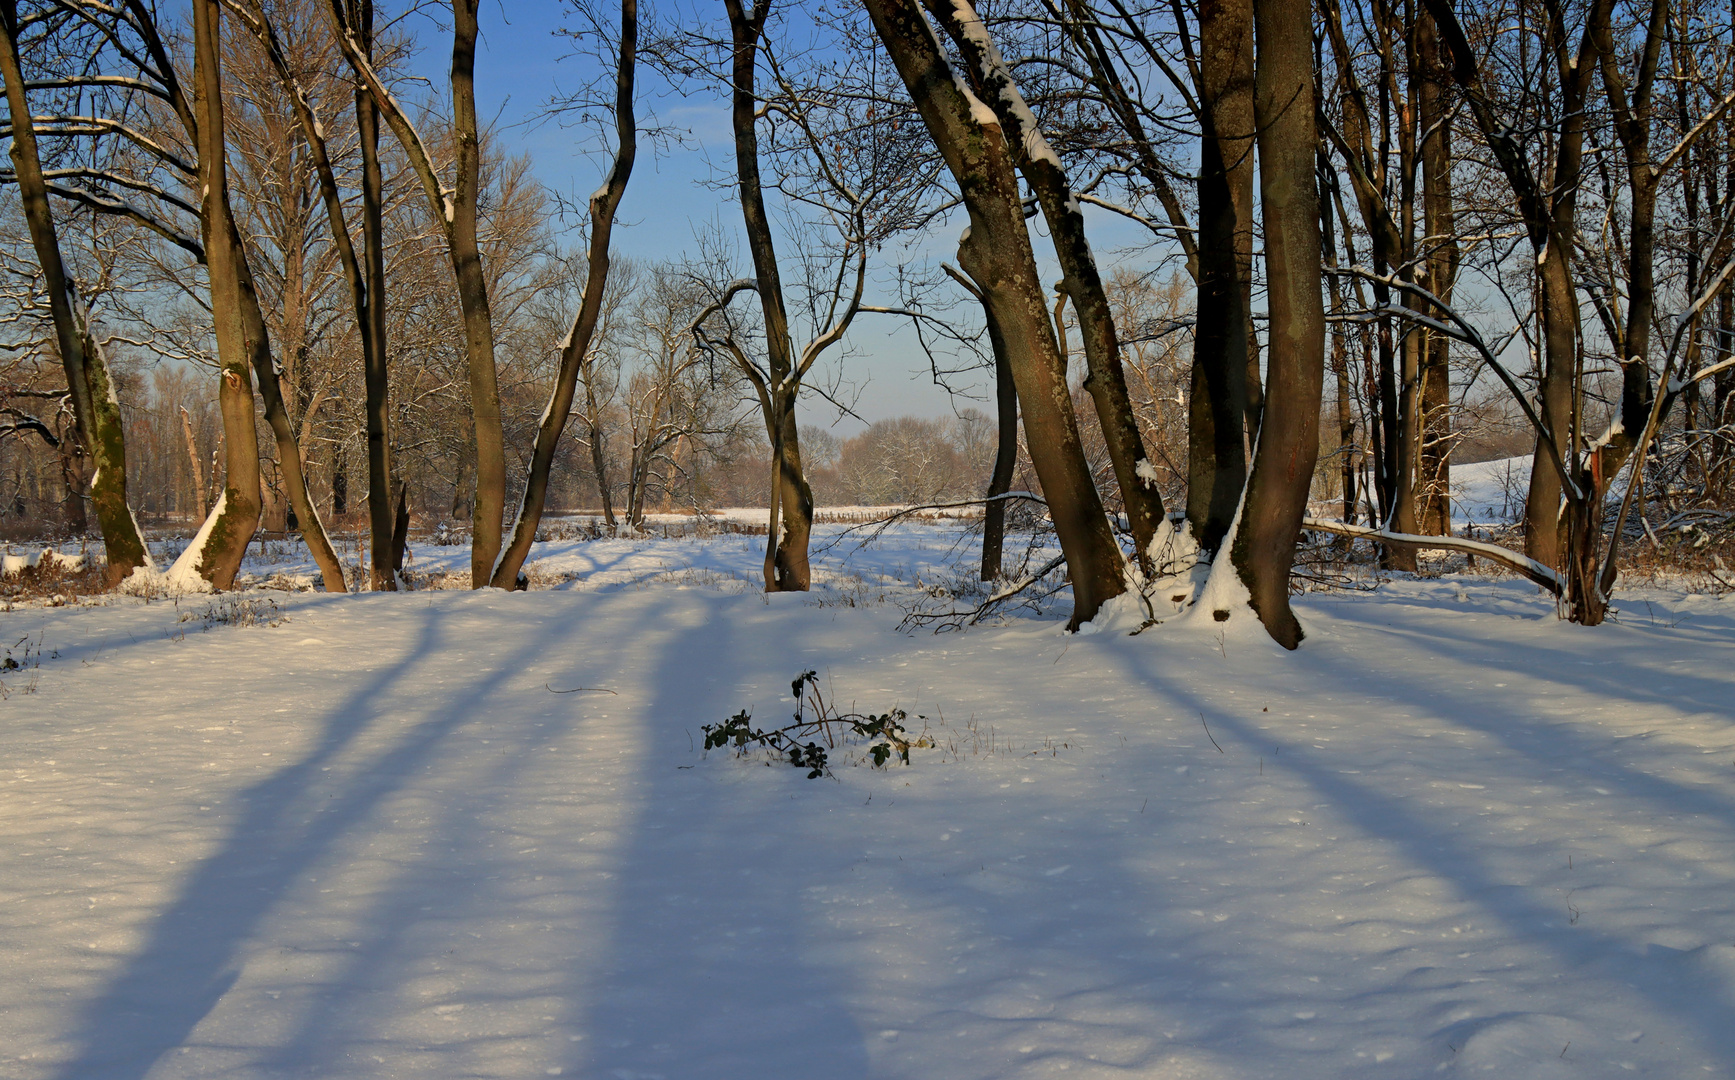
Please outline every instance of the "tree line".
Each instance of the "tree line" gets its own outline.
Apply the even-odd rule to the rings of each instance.
[[[194,0],[185,16],[144,0],[0,0],[0,66],[10,111],[5,303],[12,313],[1,433],[41,444],[101,531],[113,583],[148,561],[126,487],[140,450],[173,466],[205,521],[181,565],[221,589],[231,585],[248,541],[274,514],[306,540],[329,589],[396,587],[412,492],[444,491],[471,527],[473,585],[513,588],[552,494],[593,489],[607,516],[636,523],[658,498],[698,500],[759,462],[768,516],[765,588],[806,590],[817,465],[835,472],[849,456],[799,421],[797,403],[838,398],[823,376],[864,335],[902,326],[935,358],[974,357],[992,373],[994,407],[951,432],[985,509],[984,573],[992,576],[1013,481],[1041,498],[1065,560],[1077,627],[1113,597],[1154,580],[1176,545],[1192,545],[1282,644],[1302,639],[1288,602],[1291,566],[1304,528],[1371,538],[1390,568],[1413,569],[1418,549],[1474,549],[1550,588],[1575,622],[1602,622],[1648,459],[1669,458],[1666,497],[1727,506],[1734,455],[1735,32],[1731,12],[1692,0],[1319,0],[1125,4],[1119,0],[863,0],[862,5],[732,0],[662,13],[567,0],[565,32],[592,78],[550,105],[595,137],[605,179],[582,205],[550,196],[479,120],[474,96],[478,3],[435,5],[451,46],[445,93],[413,96],[403,24],[366,0]],[[646,81],[727,106],[732,158],[715,186],[748,251],[739,261],[719,230],[687,259],[648,265],[614,255],[619,210],[640,155],[682,138],[639,106]],[[1479,409],[1511,417],[1532,456],[1520,551],[1476,545],[1451,535],[1450,464]],[[115,352],[187,361],[210,373],[203,395],[156,372],[156,398],[187,398],[179,449],[169,423],[127,424]],[[347,510],[352,481],[368,521],[370,580],[347,582],[320,513]],[[1086,235],[1108,216],[1138,239],[1106,265]],[[963,226],[949,258],[910,256],[936,230]],[[581,226],[578,247],[562,251],[547,224],[555,211]]]

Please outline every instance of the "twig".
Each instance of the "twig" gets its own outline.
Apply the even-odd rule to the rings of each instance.
[[[1212,744],[1220,753],[1224,753],[1223,749],[1216,741],[1210,732],[1203,713],[1201,711],[1200,715],[1202,725],[1206,733]]]
[[[545,689],[554,694],[566,694],[582,692],[601,692],[610,694],[615,696],[619,696],[617,692],[606,688],[598,688],[580,687],[564,690],[554,690],[549,684],[545,683]]]

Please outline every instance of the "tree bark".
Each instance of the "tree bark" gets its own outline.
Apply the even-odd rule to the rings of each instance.
[[[1429,291],[1450,305],[1460,258],[1453,201],[1451,128],[1445,69],[1441,60],[1438,34],[1432,17],[1424,9],[1416,14],[1417,52],[1422,80],[1418,96],[1421,133],[1420,154],[1423,178],[1424,227]],[[1425,344],[1420,375],[1421,436],[1417,518],[1421,533],[1442,536],[1451,534],[1450,457],[1453,436],[1450,406],[1450,338],[1431,331],[1424,333]]]
[[[66,272],[40,161],[17,43],[17,0],[7,0],[0,4],[0,70],[13,123],[10,154],[31,239],[43,273],[57,345],[72,401],[77,440],[88,453],[95,470],[88,487],[106,552],[104,587],[112,587],[151,561],[127,499],[124,428],[104,360],[90,332],[87,315]],[[82,492],[72,490],[69,499],[82,500]],[[82,502],[76,506],[82,518]]]
[[[454,34],[451,74],[456,152],[456,183],[451,202],[451,251],[465,327],[467,364],[477,453],[475,499],[472,515],[472,583],[477,589],[489,583],[501,545],[505,491],[504,443],[491,311],[478,240],[478,209],[481,155],[474,89],[474,61],[478,34],[477,11],[481,0],[453,0]]]
[[[1257,354],[1250,349],[1253,252],[1254,96],[1252,0],[1202,0],[1199,10],[1200,46],[1201,167],[1196,189],[1199,203],[1197,318],[1190,393],[1187,517],[1202,553],[1213,558],[1232,522],[1246,479],[1246,449],[1249,432],[1248,367],[1257,378]]]
[[[361,217],[363,240],[363,272],[365,284],[357,314],[363,349],[369,484],[368,500],[371,566],[370,589],[396,591],[397,514],[393,513],[393,471],[385,297],[386,291],[383,216],[385,193],[379,154],[380,117],[378,106],[366,88],[358,85],[355,94],[358,142],[362,160]],[[373,0],[355,0],[351,8],[360,47],[372,58],[374,23]]]
[[[956,45],[974,77],[977,95],[994,109],[1017,166],[1042,207],[1063,278],[1058,288],[1073,303],[1088,371],[1084,387],[1091,394],[1127,516],[1138,562],[1147,574],[1152,573],[1150,547],[1165,516],[1154,468],[1148,460],[1126,384],[1119,341],[1102,278],[1085,234],[1083,213],[1060,159],[1043,136],[983,23],[967,0],[926,0],[926,7]]]
[[[867,0],[873,23],[959,187],[971,222],[959,245],[959,265],[979,288],[1003,334],[1023,416],[1028,445],[1068,565],[1074,593],[1073,629],[1092,618],[1105,600],[1125,590],[1121,557],[1086,464],[1061,357],[1024,219],[1012,153],[997,118],[953,72],[928,21],[914,0]]]
[[[220,369],[218,402],[223,422],[226,473],[223,491],[193,569],[218,590],[230,588],[260,519],[261,487],[252,375],[256,352],[265,346],[253,333],[243,306],[242,280],[251,281],[231,236],[237,233],[228,201],[219,41],[221,12],[217,0],[193,0],[194,44],[194,113],[196,117],[202,227]]]
[[[600,318],[609,268],[609,248],[615,214],[626,189],[636,156],[636,123],[633,111],[634,75],[637,39],[637,0],[622,0],[618,66],[616,70],[615,124],[619,146],[605,184],[591,197],[589,208],[591,220],[587,277],[580,309],[561,349],[561,363],[552,394],[538,427],[519,511],[511,537],[493,571],[491,584],[498,588],[512,589],[531,546],[544,509],[551,466],[558,442],[569,418],[580,371],[589,360],[592,340]]]
[[[770,384],[763,390],[765,421],[774,456],[771,525],[767,540],[766,591],[807,591],[811,576],[807,549],[812,525],[813,499],[802,469],[795,409],[799,383],[772,232],[763,197],[756,126],[756,68],[759,45],[770,9],[769,0],[755,0],[751,13],[744,9],[740,0],[724,0],[731,27],[732,124],[738,176],[738,189],[761,308]]]
[[[1007,499],[996,498],[1010,491],[1017,458],[1018,438],[1018,402],[1016,389],[1004,337],[990,317],[987,325],[994,357],[997,416],[997,445],[995,461],[986,495],[989,500],[984,509],[983,549],[980,576],[982,581],[994,581],[1002,575]]]
[[[1250,595],[1250,603],[1272,637],[1287,649],[1296,649],[1304,636],[1288,601],[1288,580],[1318,454],[1318,425],[1324,366],[1324,321],[1321,272],[1322,258],[1315,162],[1318,133],[1315,125],[1311,8],[1284,0],[1256,0],[1254,11],[1257,58],[1255,100],[1269,308],[1267,395],[1242,515],[1231,550],[1232,561]]]

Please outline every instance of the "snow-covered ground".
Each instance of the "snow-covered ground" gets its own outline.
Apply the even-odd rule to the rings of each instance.
[[[1514,457],[1467,464],[1453,463],[1451,467],[1452,513],[1456,523],[1490,524],[1511,523],[1521,519],[1532,466],[1532,455]]]
[[[0,637],[23,666],[0,678],[0,1076],[12,1080],[165,1080],[188,1077],[1004,1078],[1682,1077],[1735,1075],[1735,599],[1622,592],[1619,621],[1592,631],[1556,622],[1551,601],[1516,582],[1452,577],[1300,599],[1309,641],[1288,655],[1239,622],[1067,637],[1056,620],[1021,618],[959,634],[899,634],[897,604],[973,558],[947,527],[912,526],[882,547],[822,553],[816,594],[763,597],[753,585],[762,537],[548,545],[535,558],[586,576],[552,590],[344,595],[268,593],[9,610]],[[941,745],[883,772],[838,760],[834,780],[698,748],[701,726],[748,707],[762,723],[788,714],[790,679],[811,667],[838,703],[921,714]],[[422,549],[416,565],[465,560],[465,552]]]

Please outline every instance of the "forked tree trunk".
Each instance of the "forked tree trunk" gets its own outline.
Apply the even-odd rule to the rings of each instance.
[[[1513,193],[1538,265],[1538,312],[1543,351],[1539,390],[1541,420],[1547,431],[1538,433],[1525,509],[1526,556],[1556,569],[1569,562],[1567,546],[1589,535],[1589,525],[1575,520],[1581,513],[1595,517],[1600,532],[1601,500],[1593,507],[1577,496],[1570,500],[1561,467],[1574,468],[1579,442],[1573,398],[1581,367],[1578,299],[1574,285],[1576,195],[1582,176],[1588,90],[1596,71],[1595,27],[1606,21],[1614,0],[1591,0],[1577,51],[1573,53],[1562,7],[1550,7],[1548,35],[1559,85],[1559,124],[1550,176],[1538,180],[1512,126],[1501,116],[1484,88],[1478,61],[1448,0],[1424,0],[1451,58],[1451,76],[1463,89],[1471,113]],[[1596,580],[1593,565],[1565,573],[1570,605],[1576,581]]]
[[[1323,382],[1324,342],[1318,190],[1314,171],[1316,140],[1310,6],[1285,0],[1255,0],[1257,75],[1255,99],[1269,310],[1267,394],[1247,493],[1231,552],[1233,563],[1250,595],[1250,603],[1272,637],[1286,648],[1295,649],[1304,636],[1287,599],[1289,576],[1318,454],[1318,421]]]
[[[1230,526],[1245,483],[1249,364],[1257,374],[1257,356],[1250,350],[1251,318],[1254,149],[1253,13],[1251,0],[1203,0],[1199,7],[1200,85],[1203,130],[1197,194],[1199,203],[1197,318],[1189,406],[1187,517],[1202,553],[1213,558]]]
[[[1152,572],[1150,548],[1165,515],[1154,468],[1148,460],[1126,383],[1117,331],[1099,269],[1086,237],[1082,211],[1062,163],[1043,136],[985,26],[967,0],[926,0],[926,7],[951,38],[973,74],[981,97],[993,108],[1009,146],[1015,147],[1015,162],[1042,208],[1063,278],[1058,288],[1073,303],[1088,371],[1084,386],[1092,397],[1134,541],[1136,558],[1147,574]]]
[[[76,433],[95,469],[88,486],[106,551],[105,586],[112,587],[151,561],[127,500],[124,428],[104,360],[90,333],[87,315],[65,271],[37,146],[16,42],[17,18],[16,0],[0,2],[0,70],[13,123],[10,153],[30,235],[42,269],[59,352],[72,400]],[[82,517],[82,493],[74,489],[69,493]]]
[[[429,153],[405,111],[381,81],[346,15],[344,0],[328,0],[330,24],[349,65],[365,83],[373,101],[401,144],[427,198],[430,214],[442,230],[454,272],[465,335],[465,350],[476,455],[472,526],[471,578],[474,589],[488,585],[500,550],[505,496],[505,458],[491,311],[478,237],[478,200],[480,196],[480,137],[475,104],[474,73],[479,0],[452,0],[454,34],[450,78],[453,108],[454,187],[447,191]],[[462,498],[454,493],[454,512]]]
[[[1061,356],[1024,218],[1012,153],[996,117],[953,72],[921,8],[912,0],[867,0],[875,27],[957,184],[971,222],[959,245],[959,264],[979,288],[1004,337],[1023,415],[1028,444],[1071,576],[1075,607],[1069,627],[1074,629],[1092,618],[1105,600],[1125,590],[1121,557],[1084,457]]]
[[[592,341],[601,313],[609,266],[609,248],[615,214],[628,183],[636,153],[636,123],[633,112],[634,68],[636,61],[637,25],[637,0],[622,0],[619,55],[616,73],[615,121],[618,147],[611,170],[603,186],[591,198],[589,206],[591,222],[587,276],[581,306],[561,350],[561,362],[554,387],[538,427],[518,515],[511,536],[492,574],[491,584],[498,588],[512,589],[534,539],[544,508],[551,467],[558,442],[569,418],[581,369],[589,361]]]

